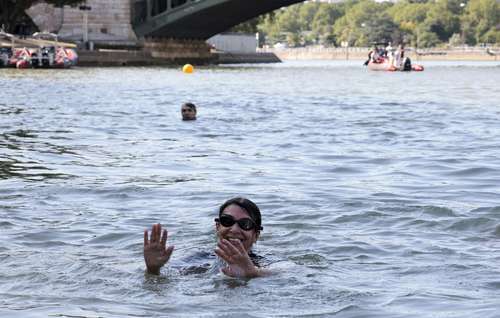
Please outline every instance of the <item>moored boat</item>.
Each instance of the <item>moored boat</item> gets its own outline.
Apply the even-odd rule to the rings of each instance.
[[[10,66],[10,59],[12,56],[12,50],[10,47],[6,47],[0,46],[0,68],[2,67],[6,67]]]
[[[31,39],[20,39],[11,34],[0,31],[0,67],[35,68],[68,68],[77,64],[78,60],[78,56],[75,50],[76,44],[58,42],[57,35],[50,33],[35,33]]]
[[[15,64],[12,64],[12,58],[14,54],[14,36],[1,30],[0,31],[0,67],[15,67]]]
[[[32,51],[32,67],[57,68],[68,68],[77,64],[78,56],[74,49],[77,45],[59,42],[56,34],[45,32],[38,32],[33,35],[32,41],[40,46],[38,48]]]

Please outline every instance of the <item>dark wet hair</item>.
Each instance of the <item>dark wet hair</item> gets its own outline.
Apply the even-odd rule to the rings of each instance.
[[[252,220],[256,223],[257,227],[256,232],[263,230],[260,210],[256,204],[250,200],[242,197],[236,197],[231,199],[230,199],[225,202],[220,206],[219,211],[219,218],[225,209],[229,206],[233,204],[238,206],[246,211],[249,215]]]
[[[181,106],[185,106],[189,108],[194,110],[196,114],[197,111],[196,108],[196,105],[192,103],[188,102],[186,103],[185,103]]]

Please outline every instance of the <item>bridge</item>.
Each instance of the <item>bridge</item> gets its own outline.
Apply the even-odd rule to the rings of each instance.
[[[230,28],[253,18],[280,8],[304,1],[305,0],[132,0],[131,16],[133,29],[138,37],[149,37],[205,40]]]

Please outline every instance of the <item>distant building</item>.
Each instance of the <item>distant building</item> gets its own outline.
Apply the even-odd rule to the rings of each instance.
[[[245,34],[227,33],[223,33],[215,36],[207,40],[207,42],[219,51],[230,53],[255,53],[257,49],[258,45],[258,40],[255,34]]]

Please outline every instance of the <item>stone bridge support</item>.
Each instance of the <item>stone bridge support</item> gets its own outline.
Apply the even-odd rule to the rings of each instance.
[[[91,7],[91,10],[87,12],[88,16],[88,40],[97,44],[122,45],[136,45],[138,40],[131,26],[131,4],[130,0],[87,0],[86,5]],[[84,19],[85,12],[76,7],[65,6],[64,8],[54,8],[53,6],[41,3],[32,7],[27,12],[41,31],[46,31],[58,33],[61,39],[78,42],[83,40],[83,35],[85,30]]]

